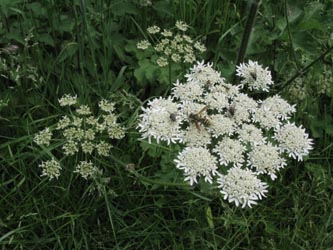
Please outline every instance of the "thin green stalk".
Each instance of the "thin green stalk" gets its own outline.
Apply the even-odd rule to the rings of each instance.
[[[258,7],[260,0],[256,0],[252,2],[245,27],[243,34],[243,35],[240,48],[238,54],[237,62],[236,65],[238,65],[244,61],[245,56],[247,47],[249,42],[249,38],[251,33],[255,18]],[[233,80],[234,83],[238,83],[239,82],[239,78],[236,77],[236,75],[235,73]]]
[[[94,48],[91,35],[89,31],[87,19],[86,14],[86,9],[85,0],[79,0],[79,4],[81,12],[82,18],[82,19],[85,29],[86,30],[89,44],[89,47],[91,54],[94,65],[94,67],[93,67],[96,79],[98,79],[98,75],[99,76],[97,72],[96,65],[97,65],[96,60],[94,49]],[[99,84],[98,86],[100,86]]]
[[[105,201],[107,207],[108,213],[109,218],[112,230],[113,235],[117,249],[119,249],[119,248],[116,235],[115,232],[115,230],[112,217],[109,201],[107,195],[107,191],[106,193],[105,186],[103,191],[104,195]]]
[[[169,60],[169,66],[168,64],[169,68],[169,86],[173,85],[172,84],[171,71],[172,71],[171,60]]]
[[[183,187],[189,187],[188,183],[174,183],[166,182],[150,179],[140,174],[136,171],[135,170],[130,168],[129,166],[130,165],[123,162],[111,155],[112,160],[113,160],[124,167],[125,168],[136,177],[143,183],[155,184],[156,185],[164,186]]]
[[[288,0],[285,0],[284,3],[284,7],[286,22],[287,26],[288,36],[291,48],[291,52],[295,63],[296,65],[297,71],[300,67],[300,66],[297,60],[297,59],[293,43],[292,36],[290,29],[288,14],[287,1]]]
[[[299,70],[297,73],[284,83],[283,83],[277,92],[281,91],[282,90],[290,84],[297,78],[302,75],[303,75],[316,63],[321,60],[328,54],[333,50],[333,46],[331,46],[324,52],[309,64],[305,67],[304,68]]]

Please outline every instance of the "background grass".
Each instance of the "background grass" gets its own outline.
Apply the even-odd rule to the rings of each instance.
[[[0,247],[4,249],[333,249],[333,189],[332,160],[333,130],[332,103],[333,87],[332,64],[333,1],[262,1],[258,8],[247,48],[246,59],[257,60],[271,69],[276,86],[273,90],[297,105],[298,112],[293,119],[299,124],[303,124],[315,140],[314,149],[302,164],[291,160],[274,183],[268,180],[270,187],[269,196],[252,209],[240,209],[225,202],[215,190],[210,190],[202,184],[200,188],[184,185],[181,174],[173,166],[175,147],[158,146],[136,141],[140,137],[135,129],[138,110],[146,99],[169,91],[167,71],[158,68],[151,63],[140,64],[145,56],[135,48],[136,42],[142,39],[148,26],[155,24],[165,28],[172,27],[176,20],[184,20],[191,26],[190,33],[209,48],[203,59],[213,62],[226,78],[232,80],[241,41],[250,7],[251,1],[189,0],[174,0],[154,1],[151,7],[143,7],[135,0],[83,0],[65,1],[1,0],[0,5],[1,88],[0,127]],[[33,135],[45,127],[53,124],[62,113],[56,100],[64,93],[76,94],[93,108],[101,97],[115,99],[122,124],[128,129],[126,137],[114,145],[111,157],[101,163],[112,180],[99,193],[90,191],[95,186],[71,173],[75,163],[68,160],[64,162],[67,166],[59,179],[50,182],[40,176],[39,162],[48,159],[48,153],[33,144]],[[14,44],[20,47],[16,54],[6,54],[4,48]],[[182,72],[173,71],[172,80],[181,77]]]

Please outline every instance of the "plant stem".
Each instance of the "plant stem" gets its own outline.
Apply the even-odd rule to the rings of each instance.
[[[290,29],[288,15],[287,0],[285,0],[284,3],[284,7],[286,22],[287,26],[288,36],[291,48],[291,52],[295,63],[296,65],[297,71],[300,68],[299,63],[298,63],[295,51],[293,44],[292,37]]]
[[[236,65],[238,65],[243,62],[245,57],[246,51],[248,45],[249,39],[254,22],[256,14],[260,0],[254,0],[251,5],[247,20],[243,34],[243,35],[240,48],[238,54],[237,62]],[[240,82],[239,81],[239,78],[234,74],[233,82],[236,83]]]
[[[169,88],[172,84],[171,73],[171,60],[169,60]]]
[[[297,73],[284,83],[279,86],[281,86],[277,92],[281,91],[282,90],[295,80],[298,77],[305,74],[308,70],[310,68],[317,62],[322,59],[333,50],[333,46],[330,47],[318,57],[313,61],[302,69],[300,69]]]
[[[183,187],[190,187],[188,183],[177,183],[165,182],[157,180],[154,180],[146,177],[137,172],[135,169],[129,168],[129,165],[125,163],[111,155],[112,160],[113,160],[125,168],[139,180],[140,182],[144,184],[145,183],[153,184],[163,186]]]

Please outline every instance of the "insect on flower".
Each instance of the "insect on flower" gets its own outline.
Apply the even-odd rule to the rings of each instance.
[[[257,79],[257,72],[255,68],[250,70],[249,71],[249,72],[254,81],[258,80]]]
[[[204,106],[197,114],[191,113],[189,116],[191,123],[194,123],[196,127],[200,132],[201,130],[200,124],[207,126],[209,126],[211,123],[210,118],[209,120],[208,116],[204,116],[202,115],[208,108],[208,106]]]
[[[170,113],[170,117],[169,115],[171,121],[174,122],[176,122],[177,114],[175,113]]]
[[[236,104],[232,104],[228,107],[227,112],[228,110],[228,115],[230,118],[234,116],[236,110],[235,105]]]

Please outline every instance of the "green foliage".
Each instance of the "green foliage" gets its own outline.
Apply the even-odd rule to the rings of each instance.
[[[184,69],[177,64],[164,68],[157,67],[151,51],[139,51],[135,44],[142,38],[147,27],[154,24],[168,28],[178,20],[185,20],[192,28],[197,40],[202,40],[207,48],[206,61],[212,61],[219,70],[232,81],[240,44],[251,1],[188,0],[152,0],[152,6],[142,6],[139,0],[78,0],[72,1],[0,0],[0,7],[0,183],[0,249],[259,249],[330,249],[333,244],[333,179],[332,174],[333,142],[333,86],[332,65],[333,1],[261,1],[247,48],[246,59],[257,60],[271,69],[276,84],[275,91],[297,105],[298,111],[294,118],[307,129],[315,140],[314,150],[305,163],[290,162],[276,182],[270,182],[271,190],[267,198],[252,209],[241,210],[225,202],[217,190],[203,185],[189,187],[174,164],[175,153],[181,148],[139,142],[136,121],[142,104],[149,98],[170,92],[170,76],[175,80]],[[111,156],[101,162],[111,175],[109,183],[102,179],[95,180],[102,186],[100,194],[94,190],[96,186],[72,174],[73,161],[67,161],[68,168],[58,180],[46,181],[38,167],[42,157],[51,153],[45,147],[37,151],[32,138],[40,129],[55,123],[60,114],[56,101],[65,93],[76,94],[93,108],[101,98],[111,98],[120,112],[119,120],[127,130],[126,137],[114,146]],[[5,52],[12,45],[18,46],[17,52]]]

